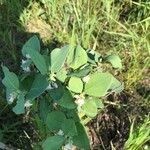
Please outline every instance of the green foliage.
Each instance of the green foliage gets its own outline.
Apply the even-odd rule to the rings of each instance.
[[[61,49],[57,48],[52,51],[51,54],[50,58],[51,62],[51,72],[56,72],[60,71],[60,70],[63,66],[65,62],[69,49],[66,45],[65,47],[64,47]]]
[[[49,130],[54,131],[52,130],[57,131],[60,129],[61,129],[62,122],[66,119],[65,114],[60,111],[54,111],[50,113],[49,113],[47,117],[46,124],[48,126]]]
[[[122,67],[122,65],[120,57],[117,55],[111,54],[113,55],[110,55],[106,57],[106,61],[110,62],[114,68],[118,68],[121,69]]]
[[[59,150],[57,149],[61,148],[62,144],[63,145],[65,138],[61,136],[55,135],[57,136],[53,136],[49,137],[43,142],[42,146],[43,150]]]
[[[39,52],[32,49],[27,49],[26,51],[29,56],[30,58],[31,56],[31,59],[37,68],[41,73],[41,74],[45,75],[47,72],[47,67],[46,62],[44,58],[44,56],[42,56]]]
[[[86,101],[85,102],[85,103],[82,107],[82,109],[85,114],[90,117],[95,117],[97,114],[97,105],[94,100],[88,100]]]
[[[29,50],[34,51],[38,51],[39,53],[40,49],[40,43],[38,38],[35,34],[35,36],[31,37],[24,45],[22,49],[22,53],[24,57],[26,57],[28,53],[28,51],[31,51]]]
[[[21,114],[25,113],[24,102],[25,104],[25,98],[23,93],[20,93],[17,98],[17,103],[15,107],[14,106],[13,111],[17,114]]]
[[[39,131],[42,135],[45,140],[41,143],[44,150],[56,150],[61,148],[66,143],[70,141],[79,148],[84,149],[90,149],[89,139],[83,126],[81,121],[78,116],[81,113],[90,118],[92,118],[96,116],[100,110],[104,109],[104,105],[100,97],[105,96],[111,92],[120,92],[123,87],[121,83],[111,74],[107,72],[103,72],[103,69],[98,69],[100,64],[102,65],[104,59],[99,59],[103,57],[96,52],[92,51],[87,51],[79,45],[77,47],[68,45],[60,49],[58,48],[54,49],[50,54],[44,55],[40,54],[40,46],[38,38],[34,35],[23,47],[22,52],[23,56],[27,58],[27,60],[24,60],[21,66],[22,68],[26,67],[18,77],[13,73],[9,71],[7,67],[2,66],[5,77],[2,81],[6,88],[6,96],[9,104],[16,103],[12,110],[17,114],[21,114],[26,113],[26,108],[28,111],[32,104],[33,105],[31,111],[39,112],[35,117]],[[121,68],[115,66],[119,58],[115,56],[115,60],[110,59],[114,68]],[[32,66],[32,72],[30,72],[31,68]]]
[[[78,135],[78,133],[76,128],[75,121],[73,119],[68,119],[64,120],[64,121],[61,126],[62,129],[65,135],[72,137]]]
[[[149,142],[150,140],[150,122],[149,115],[147,116],[146,117],[143,123],[138,126],[138,129],[136,126],[134,130],[133,126],[134,128],[134,120],[131,126],[130,131],[129,137],[124,146],[124,149],[127,150],[137,150],[144,149],[144,145],[146,148],[146,145],[148,150],[150,147],[149,147],[147,142]]]
[[[73,144],[75,144],[78,148],[83,149],[89,150],[90,149],[89,140],[85,131],[84,126],[83,128],[82,124],[78,123],[76,123],[76,127],[77,129],[78,135],[73,137]]]
[[[90,75],[90,78],[88,83],[86,84],[85,85],[85,93],[91,96],[99,97],[104,96],[106,95],[111,86],[112,79],[112,75],[109,73],[103,73],[97,72],[95,73]]]
[[[70,49],[69,55],[67,61],[71,68],[76,69],[87,63],[87,57],[88,59],[86,51],[79,45],[75,48],[74,49]]]
[[[8,68],[4,66],[2,66],[2,67],[5,77],[2,81],[3,85],[4,84],[6,88],[11,90],[15,91],[19,89],[19,81],[17,76],[15,75],[17,74],[15,74],[11,72],[10,72]]]
[[[70,90],[76,93],[82,93],[83,87],[83,83],[81,79],[76,77],[71,77],[69,81],[68,87],[69,85],[69,90]]]
[[[27,99],[32,100],[41,95],[46,89],[49,84],[45,76],[41,75],[42,74],[37,74],[35,77],[34,81],[33,82],[30,90],[27,95],[26,94]]]
[[[67,89],[65,89],[63,95],[59,101],[58,102],[59,105],[64,108],[69,109],[75,109],[76,107],[76,103],[75,105],[74,99],[71,94]]]

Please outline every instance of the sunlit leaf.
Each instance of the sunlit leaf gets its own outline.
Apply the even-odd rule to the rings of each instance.
[[[94,100],[85,100],[85,102],[83,106],[82,107],[83,112],[89,117],[95,117],[96,116],[98,112],[97,109],[97,105]]]
[[[112,75],[109,73],[96,73],[92,74],[89,76],[90,78],[88,82],[88,83],[85,84],[85,94],[89,94],[88,95],[97,97],[104,96],[106,95],[108,90],[110,89],[112,80]]]
[[[108,56],[107,55],[106,61],[110,62],[114,68],[118,68],[121,69],[122,67],[122,65],[120,57],[117,55],[113,54]]]
[[[57,48],[52,51],[50,57],[51,57],[50,61],[51,59],[51,71],[54,72],[58,72],[63,66],[65,62],[68,52],[69,49],[68,46],[66,46],[62,48],[61,49]]]
[[[81,79],[76,77],[71,77],[68,84],[69,90],[70,90],[76,93],[81,93],[83,89],[83,83]]]
[[[68,57],[67,62],[71,68],[76,69],[87,63],[87,54],[85,50],[79,45],[74,49],[70,49],[70,51]]]

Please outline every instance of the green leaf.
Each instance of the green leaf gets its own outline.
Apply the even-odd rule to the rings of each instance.
[[[79,45],[74,49],[70,49],[69,56],[68,54],[67,62],[71,68],[76,69],[87,63],[87,58],[88,60],[87,55],[87,54],[85,50]]]
[[[114,54],[110,55],[106,57],[106,61],[110,62],[114,68],[118,68],[121,69],[122,67],[122,65],[120,57],[117,55]]]
[[[49,90],[48,91],[49,94],[53,100],[57,101],[61,99],[64,93],[64,88],[60,82],[55,83],[58,85],[58,88],[56,88]]]
[[[104,104],[103,104],[102,100],[96,97],[92,97],[92,99],[96,104],[97,108],[101,108],[100,109],[104,108]]]
[[[36,98],[42,94],[46,89],[49,84],[45,76],[41,75],[42,74],[37,74],[34,81],[33,82],[32,86],[28,94],[27,95],[27,99],[32,100]]]
[[[21,90],[25,90],[25,91],[29,92],[32,86],[33,82],[35,78],[35,76],[31,74],[23,74],[21,78],[21,82],[20,87]]]
[[[64,120],[64,122],[62,124],[62,129],[65,135],[72,137],[73,136],[77,135],[77,131],[75,123],[73,119],[68,119]]]
[[[29,50],[40,51],[40,43],[38,38],[35,34],[35,36],[31,37],[24,45],[22,49],[22,52],[23,56],[27,56],[25,55],[28,54],[27,50],[28,52],[28,48]]]
[[[15,91],[19,89],[19,81],[17,76],[15,76],[17,75],[12,72],[10,72],[8,68],[4,66],[2,66],[3,71],[5,76],[3,80],[2,81],[2,82],[5,86],[7,88]]]
[[[50,111],[50,107],[49,105],[48,98],[47,100],[44,96],[44,98],[40,99],[39,104],[39,115],[41,120],[45,123],[46,121],[47,116]]]
[[[7,102],[8,104],[12,104],[15,99],[16,99],[18,95],[17,91],[11,90],[13,89],[6,88],[6,96]],[[12,96],[12,100],[11,98]]]
[[[81,79],[76,77],[71,77],[68,84],[69,90],[70,90],[76,93],[81,93],[83,89],[83,83]]]
[[[42,146],[43,150],[57,150],[61,148],[65,140],[66,139],[62,136],[55,135],[55,136],[48,137],[43,143]]]
[[[83,112],[89,117],[95,117],[96,116],[98,112],[97,109],[97,105],[94,100],[85,100],[85,102],[82,107]]]
[[[21,114],[25,113],[24,102],[25,104],[25,98],[23,93],[20,93],[17,98],[17,103],[15,107],[13,108],[13,112],[15,112],[17,114]]]
[[[49,130],[53,131],[57,131],[61,129],[61,125],[66,118],[64,114],[65,113],[63,113],[60,111],[54,111],[50,113],[49,113],[46,120],[46,124],[49,129]]]
[[[77,122],[76,125],[77,130],[78,134],[78,135],[73,137],[73,144],[77,146],[77,147],[81,149],[90,150],[90,147],[89,140],[86,133],[84,128],[81,123]]]
[[[90,75],[90,81],[89,79],[88,83],[85,84],[85,94],[87,94],[91,96],[99,97],[104,96],[106,95],[108,90],[110,89],[112,80],[112,75],[109,73],[95,73]]]
[[[86,67],[79,69],[81,70],[76,70],[70,73],[69,73],[68,77],[70,77],[74,76],[80,78],[82,78],[86,76],[90,73],[91,69],[91,66],[87,65],[89,66],[84,66]]]
[[[27,60],[23,60],[21,61],[25,61],[25,62],[21,64],[21,68],[24,70],[31,65],[32,61],[33,60],[28,59]]]
[[[41,73],[42,74],[44,75],[47,74],[48,70],[47,69],[46,59],[45,61],[44,55],[43,57],[39,52],[32,49],[28,49],[26,50],[27,54],[31,57],[31,59],[37,68]]]
[[[64,82],[65,82],[65,81],[67,77],[67,71],[65,69],[61,69],[58,73],[57,71],[56,77],[59,81]]]
[[[54,72],[58,72],[63,66],[65,62],[66,58],[68,54],[68,50],[69,50],[68,46],[66,46],[61,49],[57,48],[52,51],[51,54],[51,71]]]
[[[110,86],[111,91],[118,93],[119,93],[124,89],[124,85],[114,77],[112,79],[111,88]]]
[[[96,63],[98,63],[100,61],[101,57],[101,55],[97,52],[91,49],[89,49],[88,51],[87,49],[88,61],[89,62],[92,64],[96,65]]]
[[[71,94],[67,89],[64,89],[64,93],[62,97],[58,102],[59,105],[67,109],[75,109],[76,107],[76,103],[75,105],[74,99]]]

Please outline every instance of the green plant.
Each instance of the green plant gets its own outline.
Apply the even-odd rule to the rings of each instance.
[[[150,148],[149,144],[146,142],[149,142],[150,140],[150,123],[149,114],[144,121],[138,128],[134,129],[134,120],[131,126],[130,131],[129,137],[125,144],[124,149],[127,150],[133,150],[148,149]]]
[[[6,88],[6,96],[8,103],[12,105],[13,112],[17,114],[23,114],[27,111],[36,112],[35,118],[42,140],[39,144],[45,150],[55,150],[60,148],[65,145],[65,147],[74,145],[79,148],[90,149],[90,146],[87,134],[79,115],[82,114],[93,119],[104,106],[101,98],[113,92],[119,92],[123,89],[123,85],[110,73],[106,72],[102,64],[105,63],[111,63],[113,67],[119,69],[122,67],[120,58],[114,54],[103,57],[98,53],[89,49],[85,51],[80,45],[77,46],[67,45],[61,48],[56,48],[49,54],[41,54],[40,42],[36,36],[32,36],[25,44],[22,49],[22,54],[25,60],[22,60],[22,74],[18,76],[14,73],[10,72],[8,68],[2,65],[2,68],[5,76],[2,82]]]

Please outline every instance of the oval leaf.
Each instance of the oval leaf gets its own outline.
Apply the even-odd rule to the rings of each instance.
[[[121,69],[122,67],[122,65],[120,57],[117,55],[113,54],[108,56],[107,55],[106,61],[110,62],[114,68],[118,68]]]
[[[15,73],[11,72],[10,72],[8,68],[4,66],[2,66],[3,71],[5,76],[3,80],[2,81],[2,82],[5,86],[7,88],[15,91],[19,89],[19,82],[18,78]]]
[[[58,102],[59,105],[65,108],[70,109],[75,109],[76,107],[76,103],[75,105],[74,99],[71,94],[66,88],[64,91],[64,93],[62,97]]]
[[[40,74],[38,74],[37,76],[36,74],[35,80],[34,80],[31,88],[29,92],[26,97],[27,97],[27,99],[33,100],[34,99],[41,95],[46,89],[47,88],[49,84],[45,76],[44,76]]]
[[[58,72],[63,66],[65,62],[68,52],[69,49],[68,46],[66,46],[61,49],[57,48],[52,51],[50,57],[51,57],[50,61],[51,59],[51,71],[54,72]]]
[[[53,131],[57,131],[61,129],[61,125],[66,118],[64,114],[65,113],[63,113],[60,111],[54,111],[50,113],[49,113],[46,120],[46,124],[49,129],[49,130]]]
[[[70,49],[69,56],[68,54],[67,62],[71,68],[76,69],[87,63],[88,58],[87,55],[86,51],[79,45],[74,49]]]
[[[35,51],[40,51],[40,43],[38,38],[35,34],[35,36],[31,37],[24,45],[22,49],[22,52],[23,56],[27,56],[25,55],[29,53],[27,52],[29,48],[29,51],[31,49]]]
[[[47,69],[46,59],[45,61],[44,55],[43,57],[39,52],[32,49],[28,49],[26,50],[27,54],[31,57],[31,59],[37,68],[41,73],[42,74],[44,75],[47,74],[48,70]]]
[[[66,139],[62,136],[54,135],[56,136],[49,137],[43,142],[42,146],[43,150],[56,150],[60,149],[63,144],[65,140]]]
[[[69,90],[70,90],[76,93],[81,93],[83,89],[83,83],[81,79],[76,77],[71,77],[68,84]]]
[[[90,147],[89,140],[84,128],[81,123],[77,122],[76,125],[77,130],[78,134],[77,136],[74,136],[72,140],[73,140],[73,144],[77,146],[77,147],[81,149],[90,150]]]
[[[63,131],[65,135],[73,137],[71,136],[73,136],[77,135],[77,131],[75,123],[76,122],[72,119],[68,119],[64,120],[65,121],[61,124],[63,125],[61,126]]]
[[[99,97],[104,96],[106,95],[108,90],[110,89],[112,80],[112,75],[109,73],[95,73],[91,75],[90,76],[90,81],[89,79],[88,83],[85,84],[85,94],[87,94],[91,96]]]
[[[89,117],[95,117],[96,116],[98,112],[97,109],[97,105],[94,100],[86,100],[83,106],[82,107],[83,112]]]
[[[15,107],[13,108],[13,112],[15,112],[17,114],[21,114],[25,113],[24,102],[25,104],[25,99],[24,94],[20,93],[17,98],[17,103]]]

